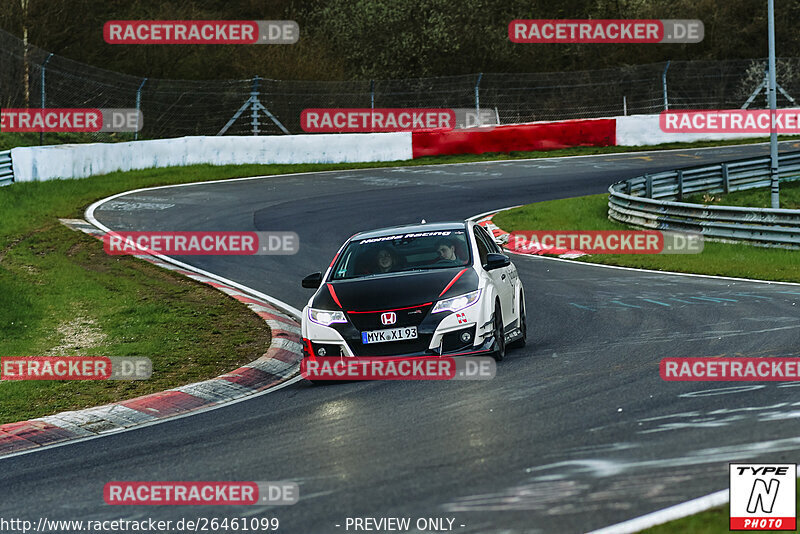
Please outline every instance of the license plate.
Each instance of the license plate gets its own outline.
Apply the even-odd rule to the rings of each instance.
[[[372,331],[366,331],[361,333],[362,339],[362,343],[367,344],[415,339],[417,339],[417,327],[403,327],[405,328],[400,328]]]

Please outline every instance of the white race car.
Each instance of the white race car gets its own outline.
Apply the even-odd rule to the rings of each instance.
[[[526,320],[523,287],[515,267],[485,229],[471,221],[425,224],[394,227],[359,233],[344,243],[324,274],[318,272],[305,277],[302,287],[318,289],[303,310],[302,332],[305,357],[341,356],[346,357],[492,355],[498,361],[503,359],[508,345],[524,346],[526,338]]]

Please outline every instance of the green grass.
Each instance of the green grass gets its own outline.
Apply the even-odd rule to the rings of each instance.
[[[685,518],[679,519],[641,531],[641,534],[727,534],[730,532],[729,527],[729,505],[726,505],[711,509]],[[798,509],[800,509],[800,479],[798,481]],[[749,532],[766,532],[762,530],[753,530]]]
[[[767,208],[771,207],[770,188],[759,188],[743,191],[732,192],[727,195],[702,193],[689,196],[685,198],[685,202],[714,205],[723,205]],[[800,209],[800,180],[782,182],[780,186],[780,207],[784,209]]]
[[[269,331],[262,321],[239,303],[210,288],[132,258],[105,255],[99,241],[61,226],[57,218],[82,218],[85,207],[97,199],[135,188],[261,175],[368,168],[646,151],[662,148],[694,148],[738,143],[670,144],[657,147],[584,147],[552,151],[434,157],[398,162],[334,164],[213,166],[207,165],[122,172],[83,179],[14,184],[0,189],[0,356],[72,355],[149,356],[154,362],[153,379],[134,382],[0,382],[0,424],[129,398],[215,376],[261,355],[269,344]],[[0,134],[0,149],[38,143],[38,134]],[[69,134],[47,134],[44,142],[86,141]],[[605,219],[596,202],[581,208],[583,213]]]
[[[702,252],[698,254],[591,255],[574,261],[588,262],[657,270],[783,281],[800,282],[800,251],[783,249],[757,247],[743,244],[714,243],[706,241]],[[495,224],[507,231],[522,230],[631,230],[628,226],[607,220],[608,194],[603,194],[536,203],[499,213],[494,219]]]
[[[267,350],[270,340],[269,330],[262,320],[237,301],[210,287],[136,259],[104,254],[101,241],[56,223],[48,223],[2,249],[0,264],[0,356],[148,356],[153,362],[153,378],[145,381],[0,381],[0,424],[69,410],[88,407],[164,390],[178,385],[216,376],[255,359]]]

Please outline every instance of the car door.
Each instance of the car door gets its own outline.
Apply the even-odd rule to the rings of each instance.
[[[509,268],[513,269],[513,265],[496,269],[487,272],[493,281],[501,303],[504,326],[515,320],[514,309],[515,301],[514,286],[512,277]],[[482,227],[475,225],[474,232],[479,255],[479,260],[482,266],[486,266],[486,258],[489,253],[502,253],[502,251],[493,241]]]

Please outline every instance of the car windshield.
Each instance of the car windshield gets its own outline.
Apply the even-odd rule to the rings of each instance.
[[[387,273],[444,268],[469,265],[471,256],[465,230],[460,229],[404,233],[403,232],[381,237],[358,239],[351,241],[340,255],[332,273],[332,280],[343,280]]]

